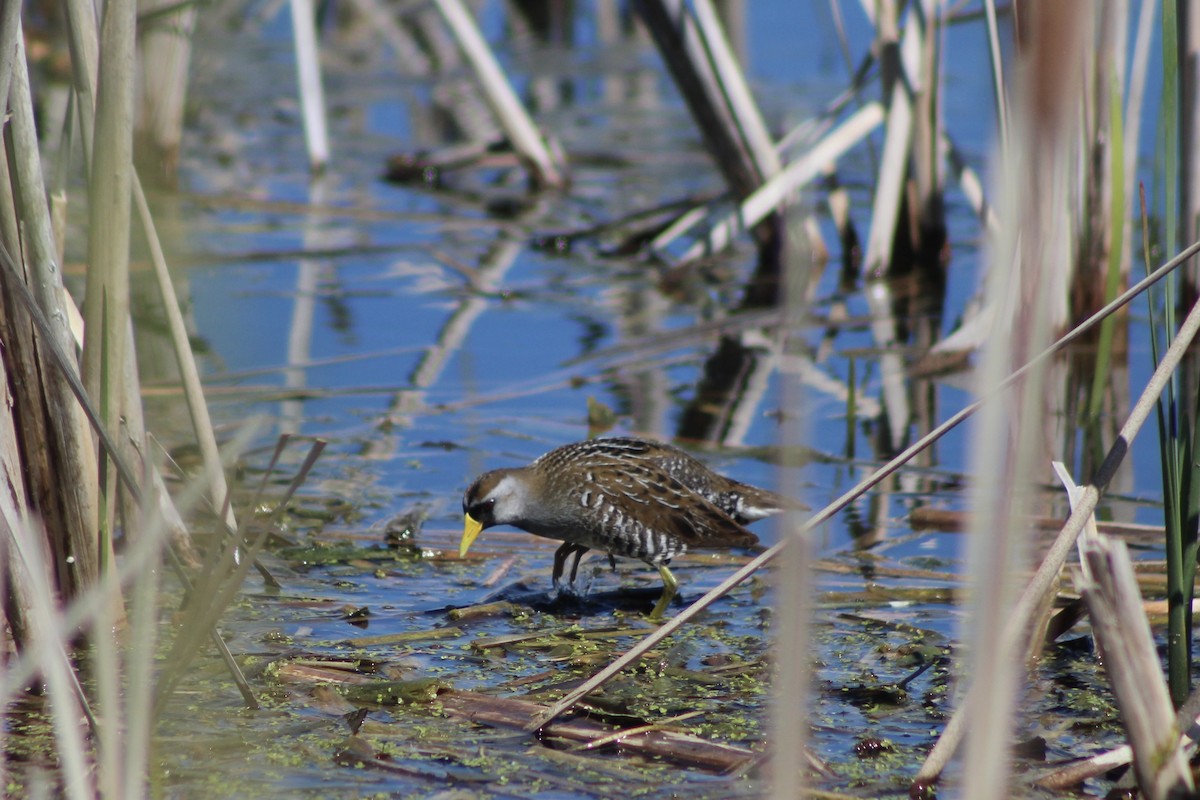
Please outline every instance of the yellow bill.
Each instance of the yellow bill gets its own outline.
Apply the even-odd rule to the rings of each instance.
[[[460,557],[464,557],[475,540],[483,529],[482,523],[476,520],[468,513],[464,515],[464,529],[460,545]]]

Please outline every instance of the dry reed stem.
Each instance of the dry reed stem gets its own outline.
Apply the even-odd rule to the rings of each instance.
[[[1008,94],[1005,88],[1003,66],[1003,51],[1000,42],[995,0],[983,0],[986,17],[990,60],[994,89],[994,100],[997,111],[999,125],[1000,149],[1003,158],[1008,151],[1009,143],[1009,125]]]
[[[10,639],[19,646],[28,640],[33,596],[31,588],[6,566],[13,563],[10,541],[17,526],[23,523],[29,484],[38,482],[35,477],[25,478],[26,470],[35,466],[24,463],[16,430],[24,427],[26,445],[35,451],[49,452],[42,444],[46,433],[39,425],[21,424],[21,409],[37,409],[37,388],[34,381],[23,379],[36,374],[32,331],[24,323],[26,316],[12,306],[11,297],[0,298],[0,341],[5,342],[0,354],[0,384],[9,394],[10,400],[0,411],[0,566],[0,602],[6,603],[3,616],[8,624],[8,630],[0,634],[0,649],[7,647]],[[20,3],[0,4],[0,108],[6,109],[17,50],[17,38],[20,34]],[[0,242],[11,247],[19,246],[20,236],[12,192],[0,192]],[[0,186],[11,186],[6,144],[0,135]],[[0,742],[4,735],[4,726],[0,726]],[[0,664],[0,683],[4,667]],[[5,759],[0,758],[0,773]],[[0,278],[0,288],[7,282]],[[5,777],[0,774],[0,786]]]
[[[1089,609],[1095,639],[1125,725],[1139,784],[1149,798],[1169,797],[1176,787],[1190,793],[1193,786],[1175,716],[1149,627],[1146,607],[1142,600],[1139,585],[1124,542],[1099,533],[1094,514],[1090,514],[1078,539],[1079,568],[1076,580]],[[1064,464],[1055,461],[1053,468],[1067,491],[1071,507],[1076,505],[1081,493]]]
[[[38,459],[54,459],[51,470],[31,469],[31,474],[48,477],[50,485],[30,487],[36,495],[51,501],[40,509],[44,522],[55,534],[55,567],[59,587],[67,592],[94,583],[99,574],[97,475],[93,441],[86,420],[75,399],[67,377],[46,353],[56,349],[60,354],[74,351],[65,305],[71,302],[64,289],[46,199],[23,40],[18,34],[10,96],[11,165],[19,216],[22,220],[23,263],[28,272],[22,276],[19,270],[9,277],[14,281],[26,281],[49,326],[39,332],[38,357],[44,406],[49,419],[46,452],[24,454],[31,463]],[[78,370],[73,358],[60,366],[73,374]],[[22,377],[39,386],[38,379],[31,375]]]
[[[37,599],[23,571],[12,568],[15,563],[12,540],[18,529],[26,524],[26,510],[22,504],[27,494],[22,472],[21,457],[17,445],[17,435],[10,409],[0,409],[0,607],[0,618],[7,623],[7,630],[0,630],[0,652],[8,651],[10,636],[13,645],[23,647],[31,638],[32,608]],[[0,386],[7,386],[10,378],[4,360],[0,358]],[[0,663],[0,686],[3,681],[4,664]],[[0,726],[0,739],[2,739],[4,726]]]
[[[274,525],[296,491],[305,480],[327,443],[320,439],[313,441],[305,458],[276,507],[275,512],[251,540],[244,540],[240,534],[229,538],[223,549],[212,562],[206,574],[190,591],[192,599],[180,628],[180,634],[169,656],[169,664],[160,677],[155,689],[155,717],[161,711],[203,641],[203,635],[196,632],[206,632],[224,649],[224,643],[215,627],[220,617],[240,588],[249,570],[261,552]],[[262,477],[264,486],[289,439],[285,436],[280,438],[270,464]],[[249,708],[258,708],[257,702],[246,684],[238,683]]]
[[[1118,439],[1098,469],[1091,484],[1082,487],[1078,503],[1017,602],[1006,614],[1007,620],[999,637],[1002,648],[1012,652],[1024,652],[1022,643],[1033,612],[1057,577],[1088,517],[1094,510],[1102,493],[1123,461],[1137,433],[1155,406],[1157,398],[1167,384],[1200,326],[1200,302],[1191,310],[1121,429]],[[916,776],[915,782],[926,785],[936,780],[961,742],[974,694],[994,689],[973,682],[964,700],[954,712],[945,729]],[[1171,262],[1178,266],[1200,250],[1200,242],[1191,246]],[[1133,288],[1141,291],[1147,282],[1143,280]],[[1085,325],[1097,320],[1094,314]]]
[[[883,107],[877,103],[869,103],[857,111],[813,146],[810,150],[765,182],[742,201],[736,211],[716,221],[704,239],[693,244],[677,261],[685,263],[725,249],[737,234],[756,225],[776,210],[790,196],[819,176],[849,150],[867,137],[885,119]],[[661,254],[664,247],[683,231],[700,220],[695,217],[682,218],[657,237],[651,245],[651,249]]]
[[[871,223],[861,267],[866,284],[864,293],[871,315],[871,333],[877,347],[883,350],[880,359],[881,383],[892,448],[899,449],[907,434],[907,421],[910,417],[907,369],[894,347],[898,341],[891,286],[883,280],[892,269],[893,247],[906,197],[910,148],[914,133],[913,97],[921,92],[917,62],[925,33],[913,17],[905,28],[902,39],[898,38],[898,6],[891,0],[879,4],[877,19],[877,46],[880,50],[883,90],[887,107],[883,152],[880,160],[871,209]]]
[[[127,359],[133,359],[129,329],[130,184],[131,180],[136,10],[135,0],[112,0],[105,4],[100,34],[101,51],[96,87],[97,107],[89,184],[88,254],[90,265],[87,275],[84,314],[86,334],[83,345],[83,380],[89,396],[97,403],[106,429],[113,434],[126,418],[122,377],[137,370],[127,370]],[[117,523],[117,486],[112,469],[101,459],[103,503],[100,525],[100,558],[102,569],[111,568],[111,542]],[[140,457],[131,460],[139,487],[143,479]],[[133,431],[134,441],[144,441],[144,432]],[[125,523],[131,531],[138,520],[131,516]],[[127,458],[138,455],[130,448],[122,449]],[[136,392],[132,400],[141,403]]]
[[[46,535],[31,525],[20,525],[11,532],[15,567],[22,572],[34,593],[32,639],[23,657],[36,662],[38,672],[46,684],[56,745],[56,753],[61,761],[59,768],[64,777],[64,792],[67,797],[91,800],[96,795],[91,783],[84,726],[80,724],[81,716],[88,721],[93,737],[99,733],[99,727],[89,707],[64,643],[69,640],[63,633],[56,592],[49,581],[50,567],[44,562],[41,544]],[[13,680],[15,674],[20,674],[19,666],[5,675],[11,682],[6,686],[0,684],[0,701],[26,685]],[[102,601],[101,606],[107,608],[109,604]]]
[[[17,54],[16,39],[20,32],[20,21],[21,3],[8,3],[0,7],[0,108],[7,109],[12,72],[15,67]]]
[[[1146,617],[1142,610],[1138,588],[1125,543],[1092,532],[1083,536],[1080,545],[1082,563],[1087,564],[1087,576],[1081,586],[1090,614],[1094,636],[1101,653],[1133,752],[1133,762],[1139,785],[1146,796],[1153,799],[1193,797],[1194,786],[1174,718],[1174,712]]]
[[[135,480],[133,472],[100,419],[87,394],[79,377],[73,370],[73,363],[57,345],[52,337],[50,323],[41,312],[32,293],[21,279],[18,267],[1,242],[0,245],[0,267],[15,294],[24,306],[50,354],[51,367],[63,377],[73,395],[80,413],[84,415],[102,444],[108,451],[118,474],[137,505],[142,508],[141,487]],[[244,678],[228,649],[215,630],[210,630],[218,651],[245,696],[252,698]],[[94,604],[119,602],[119,594],[90,590],[84,585],[83,590],[87,591]],[[190,589],[190,582],[178,563],[172,563],[182,584]],[[92,623],[100,617],[101,609],[91,608],[84,618]],[[111,586],[117,583],[111,576],[101,576],[105,585]]]
[[[303,117],[305,137],[310,167],[315,173],[323,170],[329,159],[329,143],[315,21],[315,9],[312,0],[289,0],[296,57],[297,77]]]
[[[750,89],[738,59],[731,47],[723,26],[711,0],[693,0],[692,9],[704,51],[715,75],[732,121],[737,127],[737,133],[744,142],[746,150],[754,161],[760,183],[778,174],[782,166],[774,142]]]
[[[1029,40],[1018,64],[1018,89],[1007,148],[999,162],[1001,234],[992,244],[987,273],[987,295],[998,304],[992,335],[987,338],[977,380],[979,387],[989,386],[1046,346],[1066,309],[1065,275],[1072,272],[1076,256],[1071,238],[1080,130],[1074,104],[1084,95],[1083,63],[1093,22],[1086,6],[1079,2],[1038,8],[1028,21]],[[1047,461],[1047,364],[1014,385],[1005,402],[989,404],[981,414],[971,441],[972,474],[978,477],[967,544],[971,599],[961,635],[966,645],[965,674],[989,691],[972,693],[962,779],[981,800],[1008,798],[1011,778],[1011,735],[1016,715],[1019,674],[1026,651],[995,635],[1005,628],[1028,553],[1027,528],[1011,523],[1031,503],[1032,479]],[[1047,595],[1039,592],[1030,619],[1044,619],[1034,612]],[[1032,633],[1029,640],[1040,647],[1041,639]]]
[[[718,167],[731,191],[740,201],[779,171],[779,161],[754,102],[745,91],[739,98],[737,86],[746,86],[733,56],[728,53],[728,44],[713,16],[703,25],[704,15],[693,16],[684,0],[637,0],[635,8],[654,41]]]
[[[139,177],[130,164],[130,186],[149,249],[168,324],[195,433],[210,485],[210,502],[230,530],[235,530],[237,524],[232,510],[223,506],[229,494],[204,396],[200,386],[195,359],[159,239]],[[90,152],[93,139],[93,112],[90,101],[97,78],[96,56],[97,34],[94,25],[94,15],[85,0],[67,0],[68,30],[74,70],[74,86],[82,113],[81,125],[86,152]],[[161,475],[153,467],[150,480],[161,485]],[[177,518],[179,513],[164,511],[164,519]],[[160,503],[170,503],[169,496],[159,492]],[[146,451],[144,445],[139,445],[139,455],[144,456]],[[144,429],[139,426],[140,438],[144,442]]]
[[[129,543],[117,571],[102,576],[101,581],[78,596],[60,613],[58,601],[46,597],[44,587],[39,589],[38,630],[39,640],[9,661],[0,676],[0,708],[22,694],[37,674],[49,677],[48,693],[53,707],[65,703],[73,691],[80,700],[82,712],[92,718],[65,651],[81,629],[109,616],[110,598],[122,596],[122,587],[130,588],[131,624],[119,655],[90,673],[99,695],[119,696],[120,706],[100,705],[101,716],[91,721],[92,739],[100,744],[100,759],[93,769],[92,748],[73,732],[79,727],[77,713],[65,730],[56,721],[56,736],[61,773],[68,788],[81,784],[92,790],[85,797],[94,797],[98,789],[118,796],[141,797],[146,795],[146,768],[153,717],[148,702],[153,687],[154,641],[159,626],[157,596],[162,553],[166,545],[165,530],[152,515],[159,503],[149,501],[150,517],[142,527],[144,535]],[[45,566],[37,564],[37,532],[24,525],[19,530],[33,549],[24,548],[16,563],[36,572],[45,572]],[[181,492],[180,501],[189,509],[202,492],[197,483],[191,483]],[[61,663],[66,669],[60,676],[54,673]]]
[[[566,180],[561,162],[554,155],[512,88],[469,12],[460,0],[435,0],[435,5],[459,42],[463,54],[473,69],[483,89],[483,95],[519,155],[526,159],[535,185],[547,188],[557,188],[563,186]]]
[[[232,508],[225,505],[229,490],[194,354],[164,253],[139,176],[135,172],[132,181],[133,198],[141,221],[164,310],[184,394],[192,421],[193,429],[205,468],[210,503],[230,531],[237,530],[237,522]]]
[[[141,141],[152,143],[161,162],[163,176],[174,176],[177,170],[193,45],[192,37],[197,14],[197,5],[193,3],[179,3],[172,0],[144,0],[141,11],[143,20],[141,69],[140,74],[142,85],[137,132]],[[156,17],[151,21],[146,20],[147,13]]]
[[[913,23],[905,27],[903,42],[897,41],[896,21],[897,8],[892,0],[880,4],[878,46],[886,55],[881,58],[887,114],[883,151],[875,184],[871,213],[871,227],[862,264],[863,277],[869,281],[886,277],[891,267],[892,246],[905,194],[909,149],[913,134],[913,94],[920,92],[913,58],[921,46],[923,32]],[[889,316],[887,312],[872,303],[872,315]],[[877,334],[877,345],[886,346],[894,337],[888,336],[881,340]]]
[[[910,25],[919,25],[923,34],[920,38],[920,48],[914,72],[918,89],[915,93],[913,143],[911,158],[915,207],[910,207],[910,217],[915,217],[918,239],[925,232],[944,227],[944,165],[942,149],[945,133],[942,112],[941,93],[944,82],[941,72],[944,29],[940,12],[943,4],[938,0],[922,0],[910,10]]]

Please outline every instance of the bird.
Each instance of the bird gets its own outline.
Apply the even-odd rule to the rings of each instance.
[[[786,510],[806,507],[776,493],[724,477],[682,449],[662,442],[628,436],[582,440],[550,451],[524,467],[498,469],[483,473],[470,484],[463,496],[464,528],[459,553],[462,558],[483,530],[499,525],[514,526],[536,535],[561,541],[553,561],[552,584],[558,590],[567,559],[574,556],[569,583],[574,583],[580,559],[589,550],[605,551],[615,566],[614,555],[638,559],[657,568],[665,587],[649,618],[659,621],[678,591],[678,583],[667,564],[691,548],[753,547],[759,539],[743,525]]]

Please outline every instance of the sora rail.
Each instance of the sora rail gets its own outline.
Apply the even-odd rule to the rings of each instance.
[[[464,556],[482,530],[497,525],[510,525],[534,534],[563,542],[554,555],[552,581],[557,589],[568,558],[574,556],[569,582],[574,582],[581,556],[591,549],[641,560],[658,569],[665,588],[650,617],[660,620],[679,588],[668,566],[670,560],[692,548],[743,547],[755,545],[759,539],[742,525],[787,509],[804,507],[771,492],[721,476],[684,451],[662,443],[635,438],[604,438],[569,444],[544,454],[526,467],[490,471],[476,478],[463,497],[465,525],[459,553]]]

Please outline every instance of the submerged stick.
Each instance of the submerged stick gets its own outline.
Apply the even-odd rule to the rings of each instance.
[[[689,734],[664,729],[665,725],[682,718],[677,718],[660,723],[623,729],[589,719],[570,720],[550,726],[546,734],[575,743],[577,749],[592,749],[615,744],[620,750],[653,758],[663,758],[692,767],[722,773],[728,773],[758,761],[759,754],[745,748],[704,740]],[[542,704],[524,700],[497,697],[465,691],[452,690],[438,693],[438,701],[448,715],[468,720],[477,724],[506,728],[521,728],[545,709]]]

